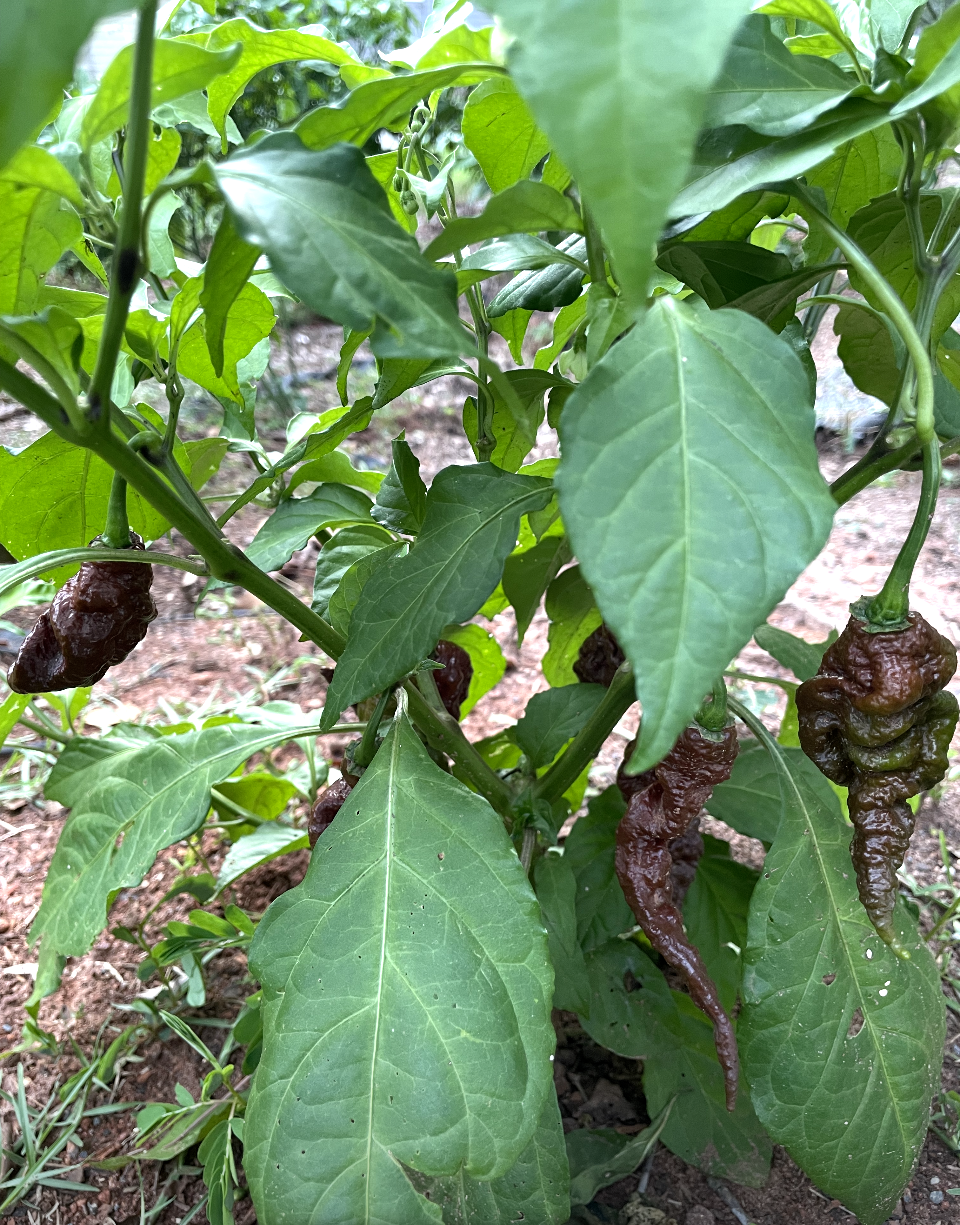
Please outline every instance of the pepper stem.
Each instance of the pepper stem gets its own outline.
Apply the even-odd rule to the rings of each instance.
[[[889,631],[901,628],[906,624],[909,611],[909,587],[914,567],[929,530],[935,511],[941,476],[941,456],[938,441],[935,436],[924,444],[922,452],[922,484],[919,502],[911,529],[880,593],[871,600],[862,602],[869,626],[876,631]]]
[[[354,754],[354,763],[360,767],[366,767],[370,765],[376,752],[378,731],[388,705],[394,693],[393,687],[389,687],[381,693],[376,707],[365,729],[359,746]]]
[[[721,675],[715,682],[710,697],[703,702],[695,717],[695,721],[707,731],[715,733],[722,732],[728,722],[727,692],[724,680]]]
[[[115,471],[112,482],[105,526],[100,539],[107,548],[125,549],[130,547],[130,531],[127,510],[127,481]]]

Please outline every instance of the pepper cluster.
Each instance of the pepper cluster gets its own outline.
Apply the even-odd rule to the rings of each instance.
[[[609,687],[612,683],[617,670],[625,661],[625,656],[614,635],[604,623],[589,635],[581,645],[577,659],[573,665],[573,671],[582,683],[594,683]]]
[[[158,614],[150,592],[153,574],[151,565],[136,563],[85,561],[77,574],[67,581],[54,598],[50,609],[43,613],[25,639],[7,677],[10,688],[17,693],[34,694],[92,685],[101,679],[110,667],[120,663],[144,637],[149,624]],[[129,548],[144,551],[143,539],[131,531]],[[99,536],[91,545],[99,544]]]
[[[910,613],[907,628],[892,632],[871,632],[866,623],[853,614],[839,639],[825,652],[818,674],[798,687],[799,738],[804,751],[830,780],[849,789],[849,814],[855,830],[850,850],[861,900],[878,934],[888,943],[896,941],[892,920],[897,891],[896,871],[902,864],[914,826],[914,815],[905,801],[943,780],[948,766],[948,749],[958,718],[958,702],[944,687],[957,670],[957,649],[918,613]]]
[[[733,1110],[736,1100],[739,1064],[734,1030],[700,955],[687,939],[678,905],[696,870],[696,841],[703,845],[693,824],[714,786],[729,778],[738,749],[736,731],[732,724],[714,735],[694,724],[687,727],[664,759],[651,770],[632,778],[620,770],[617,782],[629,806],[617,829],[615,863],[619,882],[638,923],[655,950],[683,976],[692,999],[712,1021],[719,1060],[724,1073],[727,1108]],[[678,872],[670,848],[683,849],[689,859]],[[628,761],[634,747],[630,744],[623,761]]]

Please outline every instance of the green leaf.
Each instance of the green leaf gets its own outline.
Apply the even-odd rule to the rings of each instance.
[[[608,621],[634,668],[644,716],[632,768],[644,770],[664,757],[714,681],[826,541],[836,506],[818,470],[807,375],[793,349],[758,321],[737,311],[694,310],[666,295],[656,300],[643,321],[609,352],[567,402],[562,419],[563,458],[556,479],[564,521],[578,557]]]
[[[444,359],[417,358],[413,359],[387,358],[382,362],[373,400],[374,411],[381,408],[413,387],[421,385],[443,375],[463,372],[463,366]]]
[[[344,451],[335,450],[298,468],[287,487],[287,496],[291,495],[295,489],[305,482],[333,482],[352,486],[373,494],[377,493],[385,478],[383,473],[370,469],[360,469],[354,468],[348,455]]]
[[[891,126],[886,125],[874,129],[841,146],[833,157],[805,173],[807,185],[823,190],[828,213],[840,228],[846,229],[851,217],[872,200],[894,190],[898,180],[901,162],[901,153]],[[808,223],[809,233],[803,245],[806,262],[814,264],[829,259],[835,247],[834,240],[823,230],[818,218],[803,200],[793,200],[789,207],[800,213]]]
[[[259,249],[245,242],[236,231],[229,212],[225,211],[217,230],[207,263],[199,300],[205,314],[204,334],[214,373],[218,379],[223,376],[225,358],[224,345],[230,310],[248,279],[259,256]]]
[[[652,251],[670,201],[683,182],[711,82],[717,77],[735,27],[750,6],[743,0],[717,0],[708,6],[685,0],[664,6],[647,0],[604,0],[585,7],[579,0],[561,0],[546,6],[538,0],[495,0],[490,6],[516,40],[509,49],[511,74],[542,129],[572,175],[603,233],[617,278],[629,306],[637,307],[646,299]]]
[[[321,616],[326,617],[330,600],[347,570],[357,561],[392,542],[389,533],[374,525],[344,528],[323,546],[316,563],[312,608]]]
[[[83,956],[104,927],[112,901],[119,890],[139,886],[161,850],[190,836],[202,823],[210,804],[209,790],[253,754],[316,729],[311,727],[281,729],[231,724],[155,740],[147,745],[135,744],[64,775],[47,786],[46,794],[73,808],[59,839],[45,882],[42,903],[31,930],[31,940],[43,935],[45,945],[67,955]]]
[[[521,515],[544,505],[553,489],[549,481],[511,474],[485,463],[466,467],[449,466],[436,476],[428,494],[426,513],[420,535],[407,556],[395,558],[375,574],[367,584],[352,617],[349,637],[328,692],[322,727],[332,726],[340,712],[348,705],[376,693],[416,667],[431,652],[446,624],[465,621],[474,616],[498,583],[505,559],[515,544]]]
[[[840,338],[837,351],[846,373],[857,388],[866,394],[874,396],[890,406],[895,401],[900,381],[900,374],[897,353],[891,340],[889,330],[884,322],[860,309],[841,306],[834,321],[834,331]]]
[[[765,622],[754,631],[754,639],[760,648],[766,651],[779,663],[790,670],[801,682],[811,679],[818,671],[825,651],[839,636],[836,630],[831,630],[824,642],[811,643]]]
[[[400,132],[406,124],[411,110],[422,100],[436,91],[456,85],[474,84],[495,75],[502,75],[502,70],[493,65],[474,64],[441,67],[413,73],[370,80],[353,89],[342,104],[319,106],[308,112],[297,124],[296,131],[308,149],[326,149],[340,141],[362,146],[381,126]]]
[[[495,384],[488,386],[493,402],[492,432],[496,442],[490,460],[498,467],[510,472],[516,472],[536,443],[538,431],[545,415],[544,398],[548,390],[557,387],[572,387],[570,383],[558,375],[535,369],[521,369],[504,372],[519,401],[520,413],[516,412],[512,404],[506,401]],[[476,402],[472,397],[465,404],[463,416],[465,433],[476,451],[478,426]]]
[[[19,721],[20,716],[26,709],[30,701],[30,695],[25,695],[10,693],[0,706],[0,747],[2,747],[10,733]]]
[[[216,789],[218,793],[257,816],[272,821],[283,813],[291,799],[301,794],[298,788],[287,779],[262,771],[254,771],[239,778],[229,780],[218,785]],[[219,804],[215,797],[213,807],[223,819],[233,819],[236,813]]]
[[[451,357],[470,345],[457,315],[455,277],[431,266],[421,255],[415,241],[392,220],[386,198],[357,149],[343,144],[319,153],[306,149],[293,133],[277,133],[219,163],[214,170],[239,233],[245,240],[267,252],[273,272],[311,308],[357,331],[373,330],[370,347],[382,357]]]
[[[65,90],[72,80],[76,55],[99,20],[135,7],[129,0],[15,0],[4,7],[4,19],[0,28],[0,166],[7,163],[19,146],[33,137],[61,104]]]
[[[743,124],[758,132],[773,136],[788,136],[803,129],[821,114],[834,108],[858,85],[857,79],[829,61],[813,56],[793,56],[772,32],[769,18],[759,13],[745,18],[737,30],[721,70],[708,95],[704,125],[710,127]]]
[[[730,779],[715,787],[704,806],[710,815],[724,822],[738,833],[758,839],[769,846],[776,836],[781,814],[780,786],[776,768],[769,755],[756,740],[742,740]],[[799,749],[791,748],[784,751],[794,770],[804,770],[808,766],[816,770]]]
[[[263,988],[264,1049],[247,1109],[244,1164],[259,1220],[265,1225],[288,1219],[437,1222],[441,1213],[414,1192],[399,1163],[430,1173],[496,1179],[507,1173],[530,1142],[552,1085],[550,1004],[552,978],[538,906],[501,821],[487,803],[434,765],[402,713],[370,766],[314,852],[305,882],[276,901],[259,925],[251,950],[251,965]],[[319,1070],[337,1067],[335,1078]]]
[[[594,1040],[625,1057],[644,1059],[644,1090],[648,1111],[654,1116],[676,1098],[661,1137],[662,1143],[688,1163],[711,1175],[725,1177],[748,1186],[762,1186],[768,1178],[772,1146],[750,1103],[750,1097],[742,1085],[733,1114],[726,1111],[722,1075],[714,1047],[712,1025],[685,994],[670,990],[660,971],[633,940],[613,940],[586,958],[593,988],[591,1015],[580,1022]]]
[[[473,668],[473,672],[467,696],[461,705],[460,716],[461,721],[467,716],[480,699],[497,685],[505,673],[507,664],[497,639],[493,635],[474,622],[463,625],[449,625],[444,628],[442,638],[459,646],[468,653]]]
[[[369,519],[372,503],[364,493],[341,484],[330,483],[322,485],[305,497],[285,499],[262,525],[246,551],[248,558],[266,572],[277,570],[287,562],[295,551],[304,548],[310,537],[323,528]]]
[[[492,1182],[471,1179],[463,1174],[430,1179],[407,1170],[408,1175],[421,1192],[429,1191],[431,1201],[439,1205],[445,1225],[512,1225],[519,1221],[529,1221],[538,1225],[565,1225],[569,1218],[570,1208],[568,1167],[561,1119],[555,1093],[548,1091],[537,1131],[510,1171]]]
[[[717,987],[723,1007],[729,1013],[733,1012],[740,986],[741,974],[741,953],[746,944],[750,899],[759,874],[756,870],[733,860],[727,842],[703,834],[705,850],[697,865],[695,876],[683,904],[683,920],[690,941],[699,951],[709,974]]]
[[[488,316],[492,319],[502,316],[515,309],[552,311],[558,307],[573,310],[582,291],[583,274],[579,269],[567,267],[563,261],[541,269],[522,272],[505,286],[491,301],[488,307]],[[576,235],[570,235],[559,243],[555,249],[558,255],[564,253],[580,262],[586,257],[585,240]],[[511,250],[517,251],[521,249],[512,239]],[[585,311],[585,299],[581,310]],[[529,252],[529,247],[522,248]]]
[[[787,257],[747,242],[713,241],[682,241],[670,246],[657,257],[658,266],[692,288],[713,310],[729,304],[751,291],[787,277],[794,271]]]
[[[846,48],[853,49],[845,28],[841,23],[837,12],[830,0],[771,0],[771,2],[763,5],[760,11],[770,15],[796,18],[815,24]]]
[[[466,257],[460,265],[460,269],[484,269],[490,272],[539,269],[558,264],[566,264],[580,269],[581,273],[587,272],[584,264],[564,250],[531,234],[517,234],[504,238],[491,240]]]
[[[400,193],[395,190],[393,183],[397,168],[397,158],[395,153],[390,152],[382,154],[370,155],[366,156],[366,163],[371,172],[386,194],[393,217],[409,234],[417,233],[418,223],[417,216],[409,214],[403,209],[400,198]]]
[[[59,193],[37,186],[23,186],[11,181],[0,181],[0,305],[0,314],[14,315],[27,314],[35,309],[41,286],[41,278],[56,264],[63,252],[82,236],[82,227],[76,212],[63,204]]]
[[[502,581],[504,594],[516,612],[518,642],[522,642],[543,596],[555,579],[559,571],[571,558],[569,543],[564,535],[549,534],[532,547],[512,553],[505,563]]]
[[[950,12],[949,7],[934,23],[923,30],[916,49],[914,65],[906,80],[908,86],[915,86],[891,109],[891,118],[904,115],[935,99],[952,117],[956,116],[958,101],[956,86],[960,81],[960,28],[957,14]]]
[[[406,556],[409,548],[408,542],[395,540],[354,562],[345,572],[330,600],[328,607],[328,618],[336,630],[344,636],[348,634],[353,612],[360,599],[364,587],[374,573],[382,568],[393,558]]]
[[[227,71],[235,65],[240,55],[240,48],[235,46],[216,52],[209,52],[185,42],[160,38],[155,41],[151,105],[158,106],[205,87],[218,75]],[[79,142],[86,151],[125,126],[128,118],[134,49],[131,44],[119,52],[104,73],[97,91],[83,118]]]
[[[255,831],[240,838],[233,844],[224,859],[217,877],[217,894],[221,893],[242,876],[255,867],[291,852],[307,848],[309,844],[306,832],[289,826],[271,822],[259,827]]]
[[[726,304],[730,308],[740,310],[764,322],[775,332],[783,333],[786,326],[794,322],[797,301],[800,296],[819,282],[825,274],[840,269],[843,264],[826,264],[802,268],[766,285],[761,285]],[[791,344],[802,362],[807,361],[813,390],[816,385],[816,367],[809,355],[809,347],[800,331],[801,346]]]
[[[390,470],[378,492],[371,514],[380,523],[391,530],[415,535],[420,531],[426,511],[428,492],[419,472],[420,461],[403,438],[398,438],[392,442],[392,462]]]
[[[513,359],[519,367],[524,364],[523,344],[529,322],[533,312],[528,310],[516,309],[491,320],[493,331],[502,336],[507,342]]]
[[[564,856],[549,851],[536,864],[534,876],[537,895],[547,933],[549,952],[555,975],[553,1007],[589,1015],[591,987],[583,954],[577,936],[577,919],[575,905],[578,882]]]
[[[549,142],[538,128],[526,104],[509,77],[494,77],[482,84],[471,93],[464,108],[462,120],[463,141],[476,159],[492,192],[499,192],[526,178],[549,151]]]
[[[426,18],[422,35],[411,45],[381,55],[389,63],[416,69],[449,62],[483,61],[490,59],[490,45],[491,29],[489,25],[481,29],[473,30],[466,24],[471,11],[454,0],[443,0]]]
[[[15,455],[0,447],[0,542],[19,560],[54,550],[87,546],[104,528],[113,470],[90,451],[65,441],[50,431]],[[157,539],[167,528],[166,522],[136,491],[128,490],[128,511],[131,527],[147,540]],[[61,585],[78,567],[74,565],[53,571],[50,576]]]
[[[234,1120],[226,1119],[218,1123],[205,1137],[198,1150],[198,1159],[203,1167],[203,1180],[209,1191],[206,1207],[206,1214],[209,1225],[233,1225],[234,1219],[232,1211],[236,1188],[236,1174],[233,1157],[232,1140]]]
[[[227,151],[226,119],[228,114],[254,76],[265,68],[281,63],[300,60],[316,60],[336,64],[355,63],[355,57],[351,50],[306,28],[299,30],[278,29],[270,30],[261,29],[244,18],[240,17],[218,24],[211,32],[186,35],[181,41],[200,44],[209,51],[220,51],[238,44],[241,48],[239,56],[229,69],[210,82],[207,92],[210,119],[221,136],[223,153]]]
[[[709,131],[703,134],[694,158],[688,183],[668,207],[668,218],[674,219],[720,209],[741,195],[765,185],[798,177],[829,159],[848,143],[888,122],[888,111],[866,100],[857,98],[847,100],[803,131],[792,136],[779,138],[765,137],[738,126]]]
[[[564,859],[574,874],[577,886],[576,905],[578,940],[586,954],[634,928],[636,920],[624,896],[616,874],[614,856],[616,829],[627,808],[618,787],[612,785],[589,801],[587,814],[576,821],[565,843]]]
[[[36,146],[28,146],[21,149],[0,171],[0,182],[15,184],[20,188],[31,187],[51,192],[72,204],[80,212],[85,211],[86,205],[75,180],[59,160],[44,149]]]
[[[739,1021],[740,1048],[756,1111],[775,1142],[782,1144],[823,1192],[837,1198],[866,1225],[884,1225],[910,1176],[926,1136],[932,1095],[938,1089],[945,1016],[937,966],[901,903],[893,918],[910,960],[901,959],[878,938],[858,898],[849,852],[852,829],[843,820],[835,793],[819,772],[797,771],[786,752],[770,743],[783,788],[782,818],[752,900],[743,979],[744,1010]]]
[[[187,331],[180,343],[178,355],[178,369],[181,375],[192,380],[216,396],[227,397],[242,405],[243,397],[236,364],[250,354],[257,344],[269,336],[276,322],[274,307],[265,293],[249,282],[241,286],[227,309],[225,319],[216,311],[213,322],[217,332],[212,345],[223,357],[221,373],[218,377],[211,355],[211,341],[206,334],[212,322],[203,314]],[[201,305],[207,279],[204,275],[200,292]]]
[[[67,392],[75,397],[81,392],[77,373],[84,344],[83,331],[72,315],[57,306],[45,307],[41,314],[24,316],[0,316],[0,336],[12,350],[45,377],[44,363],[48,366],[52,376],[59,376],[66,388]]]
[[[480,216],[463,218],[451,221],[424,251],[425,258],[435,260],[458,251],[470,244],[509,234],[534,233],[550,230],[582,231],[582,222],[573,204],[553,188],[545,184],[527,180],[516,184],[491,197]]]
[[[562,687],[579,681],[573,670],[582,642],[601,624],[603,619],[578,565],[563,571],[549,586],[546,594],[545,609],[550,622],[548,633],[548,649],[542,660],[542,669],[545,678],[552,687]]]
[[[606,690],[602,685],[577,683],[536,693],[529,699],[524,714],[514,728],[515,741],[528,757],[535,768],[549,765],[567,742],[581,730],[605,696]]]
[[[759,190],[746,193],[709,215],[691,229],[684,231],[683,241],[746,241],[760,222],[765,218],[779,217],[791,203],[789,195],[765,190]]]
[[[616,1131],[604,1129],[594,1130],[579,1128],[566,1134],[566,1144],[571,1176],[570,1196],[572,1204],[590,1204],[598,1191],[634,1172],[654,1148],[671,1109],[669,1104],[657,1119],[635,1136],[629,1137]]]

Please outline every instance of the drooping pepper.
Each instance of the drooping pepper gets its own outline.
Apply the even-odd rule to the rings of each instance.
[[[312,850],[319,838],[332,822],[353,789],[351,783],[342,777],[319,793],[310,817],[307,828],[309,843]]]
[[[78,573],[66,582],[54,598],[50,609],[43,613],[25,639],[8,674],[8,683],[13,692],[33,694],[91,685],[100,680],[109,668],[121,662],[145,636],[149,624],[158,614],[150,592],[154,572],[148,564],[93,560],[83,563]],[[130,531],[130,549],[144,551],[144,541]],[[99,536],[90,547],[95,550],[100,541]]]
[[[619,667],[625,662],[625,655],[613,634],[605,624],[602,624],[586,638],[580,647],[577,660],[573,663],[573,671],[582,683],[597,683],[609,688]]]
[[[448,713],[459,722],[461,707],[468,694],[473,675],[473,666],[469,654],[460,646],[447,640],[440,640],[431,658],[437,662],[443,664],[443,668],[432,673],[441,700]]]
[[[716,1048],[724,1076],[727,1108],[732,1111],[736,1100],[739,1065],[734,1029],[698,951],[688,942],[677,900],[692,880],[694,870],[675,874],[671,847],[687,850],[691,828],[714,786],[730,777],[737,750],[736,730],[732,724],[715,733],[693,723],[686,728],[665,758],[653,769],[637,776],[618,775],[618,784],[628,800],[628,808],[617,829],[615,863],[619,882],[637,921],[655,950],[683,976],[692,999],[713,1023]],[[628,761],[634,745],[628,746],[624,761]]]
[[[896,943],[892,919],[897,893],[896,873],[903,861],[916,819],[905,801],[943,780],[948,766],[948,748],[958,720],[958,700],[943,689],[957,669],[957,648],[916,612],[909,614],[907,627],[890,632],[872,632],[854,610],[840,638],[825,652],[818,675],[800,685],[796,696],[801,747],[830,780],[849,789],[849,814],[855,830],[851,850],[860,898],[876,930],[887,943]]]

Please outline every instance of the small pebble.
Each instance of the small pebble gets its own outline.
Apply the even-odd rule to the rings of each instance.
[[[716,1225],[716,1219],[712,1211],[702,1206],[697,1205],[690,1209],[687,1214],[685,1220],[685,1225]]]
[[[932,1186],[936,1186],[940,1184],[940,1179],[938,1176],[930,1177],[930,1183]]]
[[[943,1202],[944,1198],[944,1192],[936,1190],[931,1192],[929,1198],[935,1204],[939,1204]]]

